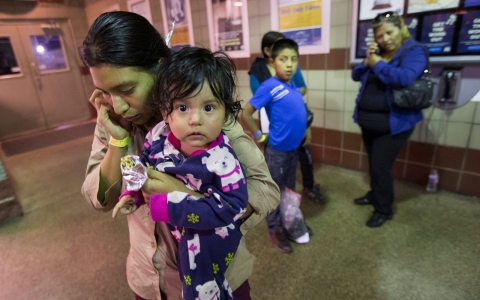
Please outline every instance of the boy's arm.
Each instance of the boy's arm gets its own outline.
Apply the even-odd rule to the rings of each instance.
[[[242,119],[242,120],[246,125],[252,134],[258,133],[259,129],[254,119],[253,114],[255,113],[256,109],[249,103],[247,103],[244,108],[241,115]]]

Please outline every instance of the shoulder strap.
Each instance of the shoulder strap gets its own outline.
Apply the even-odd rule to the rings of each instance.
[[[429,53],[426,47],[422,45],[417,43],[412,43],[414,44],[411,44],[406,47],[403,50],[399,59],[398,67],[399,66],[401,66],[402,61],[408,50],[409,50],[412,48],[417,46],[422,48],[426,54],[427,62],[426,70],[430,70]]]

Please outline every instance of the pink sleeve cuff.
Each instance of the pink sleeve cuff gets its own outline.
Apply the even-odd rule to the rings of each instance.
[[[151,214],[153,221],[158,222],[163,222],[170,223],[170,219],[168,213],[168,206],[167,195],[169,194],[155,194],[150,196],[150,208]]]
[[[124,196],[128,195],[133,197],[135,200],[134,204],[135,204],[138,206],[142,205],[145,203],[144,200],[143,195],[141,191],[132,191],[126,190],[120,195],[119,200]]]

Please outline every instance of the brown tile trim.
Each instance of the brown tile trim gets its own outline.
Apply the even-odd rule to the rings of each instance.
[[[341,156],[341,150],[339,149],[329,148],[325,147],[324,150],[324,156],[323,161],[327,164],[338,166],[340,166]]]
[[[342,155],[341,166],[350,169],[356,170],[360,170],[360,160],[361,154],[352,152],[342,151]]]
[[[467,174],[463,173],[462,176],[460,186],[458,192],[469,195],[480,197],[480,190],[479,185],[480,179],[480,175]]]
[[[327,68],[326,64],[327,54],[314,54],[310,55],[307,55],[307,66],[304,70],[326,70]]]
[[[359,151],[360,153],[362,144],[363,143],[361,134],[356,133],[344,132],[343,133],[343,149],[344,149],[355,151]]]
[[[434,162],[434,165],[437,167],[454,169],[456,170],[460,170],[464,156],[466,152],[464,148],[441,146],[437,146]]]
[[[310,147],[309,146],[312,156],[312,160],[315,162],[323,162],[323,151],[324,147],[320,145],[317,145],[311,144]]]
[[[438,189],[445,189],[451,191],[456,191],[457,189],[457,185],[459,178],[460,174],[458,171],[454,171],[441,169],[437,169],[438,175],[439,173],[439,178]]]
[[[466,161],[465,165],[464,170],[469,172],[476,173],[480,174],[480,150],[468,149],[467,150],[466,157]]]
[[[318,54],[300,55],[299,64],[302,70],[338,70],[351,69],[351,66],[349,64],[349,48],[339,48],[335,49],[331,49],[329,54]],[[254,61],[256,57],[264,57],[260,52],[258,53],[252,53],[249,58],[242,58],[234,59],[236,65],[238,70],[249,70],[252,62]]]
[[[405,162],[395,161],[392,168],[393,177],[396,179],[402,179],[404,178],[404,174]]]
[[[405,175],[405,179],[411,182],[413,182],[423,186],[425,186],[428,180],[428,176],[430,172],[430,167],[413,163],[407,163]]]
[[[312,127],[311,126],[312,138],[311,144],[325,145],[324,144],[324,128]]]
[[[330,52],[327,57],[327,65],[326,69],[329,70],[342,70],[347,69],[347,62],[349,54],[347,50],[349,49],[341,48],[343,49],[331,49]]]
[[[340,131],[328,129],[324,129],[325,139],[325,146],[333,147],[337,148],[341,148],[342,134],[342,132]]]
[[[414,162],[429,165],[431,164],[435,146],[432,144],[430,144],[419,142],[410,141],[409,146],[408,158],[408,162]]]

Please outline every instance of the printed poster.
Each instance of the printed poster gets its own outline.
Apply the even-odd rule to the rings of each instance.
[[[478,53],[480,50],[480,11],[476,10],[472,11],[468,11],[463,15],[461,28],[459,34],[457,49],[457,53]]]
[[[480,6],[480,0],[465,0],[464,5],[464,7],[467,7]]]
[[[147,0],[129,0],[127,3],[129,11],[135,13],[136,13],[144,17],[151,23],[152,23],[152,19],[151,14],[149,1]]]
[[[247,0],[206,0],[210,37],[211,51],[226,51],[232,58],[250,57],[250,50],[248,24],[248,17]]]
[[[394,0],[361,0],[359,8],[359,20],[372,20],[379,14],[389,11],[396,11],[399,15],[403,15],[404,9],[404,1]]]
[[[421,38],[420,42],[425,45],[428,49],[430,53],[450,53],[451,51],[455,25],[457,19],[457,15],[453,13],[445,13],[443,14],[428,15],[424,16],[422,30]]]
[[[300,54],[329,53],[330,29],[330,0],[299,1],[297,0],[271,0],[271,8],[272,30],[277,30],[281,32],[288,38],[295,40],[300,46]]]
[[[459,7],[460,0],[408,0],[408,14],[413,13],[418,13],[432,11],[447,9],[453,9]]]
[[[181,46],[194,45],[193,29],[192,24],[191,12],[190,7],[190,0],[160,0],[162,10],[164,30],[164,37],[166,37],[168,33],[172,28],[173,21],[175,25],[174,31],[169,44],[170,47]]]

